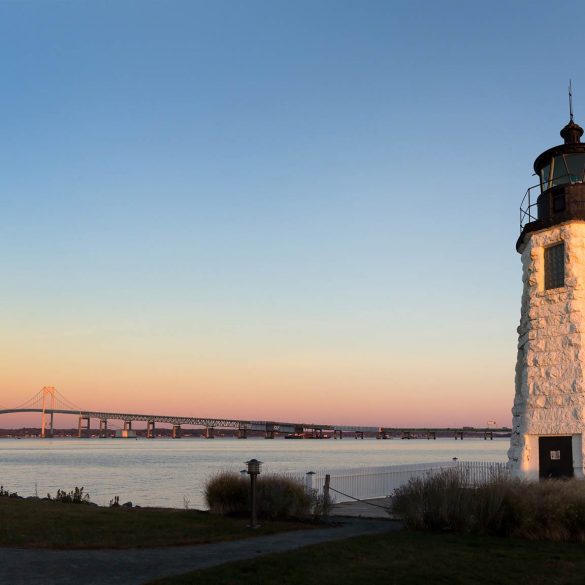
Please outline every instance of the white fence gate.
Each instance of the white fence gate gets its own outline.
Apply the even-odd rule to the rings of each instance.
[[[322,470],[317,472],[310,472],[306,474],[306,483],[307,489],[313,489],[322,495],[326,475],[330,475],[330,497],[334,503],[351,501],[355,499],[371,499],[391,496],[396,489],[406,484],[413,478],[422,478],[439,473],[444,470],[451,469],[458,469],[467,485],[474,486],[479,485],[493,478],[507,473],[505,463],[448,461],[442,462],[363,468]]]

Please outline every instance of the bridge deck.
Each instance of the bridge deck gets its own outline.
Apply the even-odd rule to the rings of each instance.
[[[495,433],[510,433],[511,429],[504,427],[500,428],[446,427],[426,427],[422,428],[408,427],[382,427],[335,425],[316,423],[306,423],[267,421],[257,421],[234,419],[199,417],[193,417],[131,413],[122,413],[99,411],[56,409],[45,409],[45,414],[61,414],[103,420],[116,420],[161,423],[175,425],[189,425],[210,428],[225,428],[242,429],[256,431],[272,431],[284,433],[293,433],[306,431],[331,431],[392,434],[403,433],[417,434],[434,433],[460,433],[472,434]],[[16,409],[0,409],[0,414],[23,413],[30,412],[43,413],[43,408],[18,408]]]

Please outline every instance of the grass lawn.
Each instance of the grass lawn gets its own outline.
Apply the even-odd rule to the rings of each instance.
[[[76,504],[64,504],[52,501],[38,501],[0,497],[0,546],[56,548],[67,549],[94,548],[123,548],[197,544],[237,539],[299,528],[311,528],[311,524],[288,522],[263,522],[262,527],[254,531],[246,528],[247,520],[221,517],[198,511],[148,508],[133,509],[123,508],[107,508]]]
[[[220,584],[305,585],[332,583],[403,585],[523,585],[564,585],[585,583],[585,544],[540,542],[503,538],[476,537],[450,534],[417,533],[404,531],[381,536],[366,536],[329,544],[311,546],[294,552],[270,555],[257,560],[232,563],[217,568],[194,572],[184,576],[156,581],[156,585]]]

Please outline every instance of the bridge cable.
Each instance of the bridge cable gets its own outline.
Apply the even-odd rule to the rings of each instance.
[[[35,394],[32,398],[30,398],[18,406],[14,407],[14,410],[36,407],[40,406],[42,399],[42,395],[43,391],[41,390]]]
[[[82,409],[79,406],[68,399],[61,393],[57,389],[55,393],[56,395],[56,399],[60,406],[65,407],[64,409],[72,410],[81,413]]]

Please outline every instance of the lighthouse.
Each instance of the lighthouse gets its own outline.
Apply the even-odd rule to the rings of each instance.
[[[540,183],[527,191],[520,210],[521,234],[515,246],[521,255],[523,288],[519,329],[511,444],[508,453],[510,468],[514,475],[531,479],[555,477],[584,477],[585,378],[585,144],[580,142],[584,130],[574,122],[571,106],[569,123],[559,132],[564,143],[549,149],[538,156],[533,164]]]

